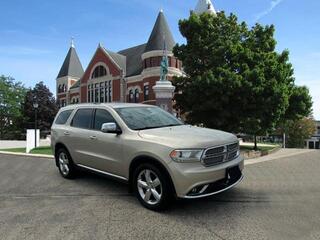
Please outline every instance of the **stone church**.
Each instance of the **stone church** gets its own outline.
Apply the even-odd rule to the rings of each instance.
[[[140,45],[131,47],[118,52],[114,52],[107,49],[101,44],[99,44],[87,68],[84,70],[73,43],[73,41],[56,79],[57,95],[57,99],[60,107],[76,103],[85,103],[89,102],[94,103],[117,102],[142,103],[155,105],[156,100],[153,88],[160,77],[160,64],[164,54],[168,57],[169,69],[167,77],[169,81],[175,76],[181,76],[184,74],[182,64],[172,53],[175,42],[162,9],[158,15],[153,29],[147,42]],[[198,14],[205,12],[209,12],[215,14],[215,10],[210,0],[199,0],[194,12]],[[163,50],[166,45],[166,51]]]

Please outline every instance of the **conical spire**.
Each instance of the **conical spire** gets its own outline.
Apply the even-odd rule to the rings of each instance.
[[[205,12],[209,13],[216,14],[216,11],[211,1],[212,0],[199,0],[197,5],[195,9],[195,13],[197,14],[201,14]]]
[[[153,29],[148,41],[145,51],[146,52],[152,51],[155,50],[163,50],[164,43],[166,46],[167,50],[171,51],[173,48],[175,44],[175,42],[166,19],[162,10],[160,11]],[[165,39],[165,44],[164,42]]]
[[[74,42],[73,39],[72,39],[70,48],[65,59],[57,77],[58,78],[69,76],[77,78],[81,78],[84,72],[83,68],[80,61],[74,46]]]

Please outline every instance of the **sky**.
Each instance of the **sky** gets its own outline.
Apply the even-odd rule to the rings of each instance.
[[[86,68],[100,42],[108,49],[116,51],[147,42],[159,10],[163,9],[175,39],[179,43],[185,42],[178,30],[178,21],[189,16],[190,10],[194,9],[198,0],[132,0],[128,1],[114,0],[92,0],[88,1],[74,0],[12,0],[0,2],[0,74],[13,77],[18,81],[23,82],[26,87],[31,87],[41,80],[55,93],[55,80],[69,48],[71,37],[74,37],[76,49],[84,68]],[[316,119],[320,120],[320,17],[319,13],[320,5],[319,0],[227,0],[212,0],[216,10],[235,13],[241,21],[245,21],[251,26],[258,22],[265,25],[274,24],[276,28],[277,51],[290,50],[290,59],[295,69],[296,85],[308,85],[314,101],[313,112]]]

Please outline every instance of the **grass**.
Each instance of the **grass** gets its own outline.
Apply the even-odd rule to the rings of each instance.
[[[279,147],[279,145],[265,146],[259,146],[259,143],[258,145],[258,151],[269,151]],[[240,146],[241,151],[249,151],[253,150],[254,146],[250,146],[252,145],[248,146]]]
[[[33,154],[40,154],[49,155],[53,155],[52,151],[50,146],[43,146],[45,147],[40,147],[33,149],[32,149],[30,153]],[[15,153],[26,153],[26,148],[12,148],[10,149],[0,149],[0,151],[3,151]]]

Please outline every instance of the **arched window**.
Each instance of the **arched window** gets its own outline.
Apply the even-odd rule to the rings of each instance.
[[[133,92],[132,88],[129,92],[129,101],[131,104],[134,100]]]
[[[149,85],[145,85],[144,88],[144,101],[148,101],[149,99]]]
[[[102,77],[107,75],[107,71],[105,67],[101,65],[100,65],[96,67],[93,72],[91,77],[92,79]]]
[[[62,92],[66,92],[66,88],[64,83],[62,86]]]
[[[134,102],[137,103],[139,102],[139,91],[137,88],[135,91],[134,98]]]
[[[58,87],[58,93],[61,93],[61,83]]]

